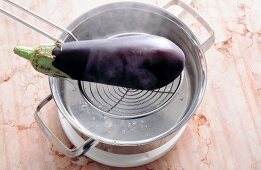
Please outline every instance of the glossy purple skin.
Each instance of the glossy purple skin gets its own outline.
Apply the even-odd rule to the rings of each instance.
[[[185,65],[185,55],[179,47],[171,41],[162,37],[150,35],[139,35],[135,36],[131,36],[114,38],[110,39],[92,40],[74,42],[70,42],[62,44],[62,50],[56,47],[53,51],[53,55],[57,56],[53,64],[55,67],[67,74],[73,79],[93,82],[136,89],[147,90],[152,90],[163,87],[170,83],[180,75]]]

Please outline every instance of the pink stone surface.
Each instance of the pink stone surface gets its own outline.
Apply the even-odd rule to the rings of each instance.
[[[261,0],[236,0],[232,1],[224,0],[211,1],[207,0],[195,0],[192,5],[212,26],[215,32],[216,40],[213,47],[205,54],[208,66],[208,83],[203,102],[194,116],[190,121],[185,133],[173,149],[160,159],[144,166],[129,169],[147,170],[170,169],[183,169],[187,170],[194,169],[252,169],[257,170],[261,169],[261,21]],[[66,169],[70,170],[87,169],[93,170],[112,169],[121,169],[106,166],[90,160],[80,159],[70,159],[61,154],[45,137],[35,122],[33,113],[40,101],[50,93],[47,77],[35,71],[29,63],[13,54],[12,49],[17,45],[35,46],[44,43],[53,43],[50,40],[0,13],[0,149],[0,169],[6,170],[25,169]],[[64,27],[81,14],[96,6],[113,1],[97,0],[53,1],[49,0],[43,1],[26,1],[18,0],[17,2],[58,24]],[[66,140],[59,123],[55,106],[53,104],[44,119],[59,137]],[[57,36],[61,33],[18,11],[1,0],[0,7],[12,12],[53,34]],[[182,18],[200,39],[204,39],[205,31],[194,19],[185,13]],[[145,0],[141,2],[160,5],[165,1],[155,0]]]

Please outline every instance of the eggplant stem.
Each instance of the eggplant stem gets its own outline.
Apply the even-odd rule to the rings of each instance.
[[[18,46],[14,48],[14,53],[30,61],[33,59],[34,53],[34,48],[26,47],[22,46]]]
[[[41,45],[35,48],[26,47],[22,46],[18,46],[14,48],[14,53],[30,61],[30,62],[36,71],[37,71],[50,76],[59,77],[70,78],[70,76],[58,69],[53,66],[52,63],[55,59],[55,56],[53,55],[52,54],[53,49],[57,46],[55,45]]]

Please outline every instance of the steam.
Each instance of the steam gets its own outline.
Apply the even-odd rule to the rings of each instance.
[[[162,19],[159,14],[149,10],[151,10],[151,6],[149,6],[138,3],[123,2],[121,3],[117,3],[111,4],[95,9],[90,12],[86,13],[87,16],[81,18],[85,21],[76,28],[73,32],[79,40],[96,39],[107,38],[116,35],[126,33],[141,33],[159,35],[161,34],[162,24]]]

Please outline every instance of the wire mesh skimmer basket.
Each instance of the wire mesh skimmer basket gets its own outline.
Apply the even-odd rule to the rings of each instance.
[[[156,112],[170,102],[173,97],[178,90],[182,80],[182,74],[176,80],[172,82],[168,85],[162,88],[151,91],[131,89],[121,87],[104,85],[95,83],[85,82],[79,82],[79,86],[82,93],[84,97],[91,105],[105,114],[117,118],[122,118],[126,119],[131,118],[136,118],[148,115]]]

